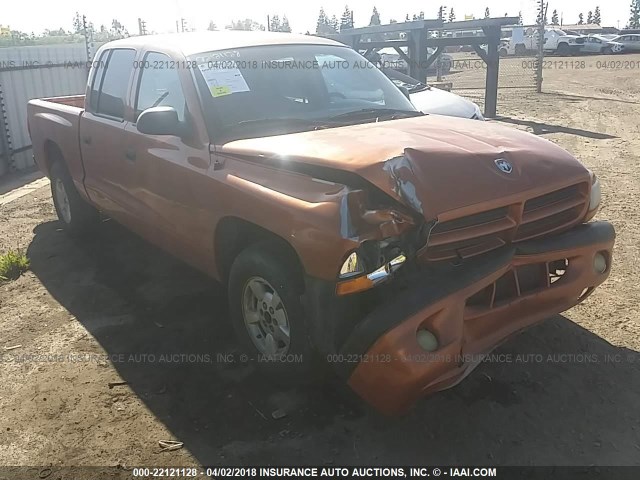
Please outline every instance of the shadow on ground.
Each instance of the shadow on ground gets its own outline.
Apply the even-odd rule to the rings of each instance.
[[[39,225],[28,251],[33,271],[48,290],[94,336],[108,354],[166,355],[170,354],[211,355],[213,362],[184,360],[173,363],[130,361],[113,363],[119,374],[151,411],[203,465],[292,464],[584,464],[640,464],[640,446],[637,408],[640,397],[639,359],[636,352],[615,347],[559,315],[521,335],[495,351],[500,356],[482,365],[458,387],[421,401],[408,416],[392,419],[380,417],[336,383],[313,387],[284,388],[264,378],[251,367],[215,361],[217,355],[235,352],[226,310],[225,293],[220,286],[150,246],[112,222],[103,223],[93,240],[73,241],[59,231],[57,221]],[[279,407],[288,412],[286,417],[275,421],[270,414]]]
[[[573,128],[561,125],[557,125],[527,120],[504,116],[497,116],[494,121],[529,127],[535,135],[545,135],[549,134],[560,133],[584,137],[601,140],[619,138],[612,135],[581,129]]]

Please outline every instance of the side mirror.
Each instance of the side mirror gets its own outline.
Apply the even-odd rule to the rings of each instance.
[[[410,98],[410,93],[408,88],[404,86],[398,86],[399,89],[408,100],[412,100]]]
[[[166,106],[159,106],[144,110],[139,116],[136,123],[138,131],[144,134],[155,135],[172,135],[181,136],[184,132],[184,126],[179,120],[177,111],[174,107]]]

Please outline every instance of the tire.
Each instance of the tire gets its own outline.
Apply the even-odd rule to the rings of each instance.
[[[52,166],[50,172],[51,188],[52,196],[57,215],[65,231],[74,236],[80,236],[91,232],[95,227],[99,219],[99,213],[83,199],[78,192],[64,164],[57,160]]]
[[[515,46],[515,55],[518,56],[522,56],[526,55],[527,51],[524,45],[523,44],[519,44]]]
[[[503,48],[502,47],[499,51],[499,56],[502,57],[507,57],[508,54],[507,49]]]
[[[562,56],[566,56],[570,53],[570,49],[568,44],[563,42],[564,43],[560,43],[557,48],[557,53]]]
[[[292,380],[297,381],[311,372],[317,360],[310,343],[301,296],[303,292],[301,273],[296,261],[285,248],[271,242],[263,242],[249,247],[238,255],[231,266],[228,283],[229,309],[234,330],[241,347],[250,359],[256,360],[261,356],[271,361],[257,363],[260,369],[276,377],[286,378],[288,384]]]
[[[610,55],[613,54],[613,51],[611,47],[606,47],[602,50],[602,54],[606,55]]]

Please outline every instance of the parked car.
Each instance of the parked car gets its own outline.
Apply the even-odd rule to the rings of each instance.
[[[640,34],[624,34],[626,35],[621,35],[613,39],[612,41],[620,44],[624,46],[624,51],[630,53],[636,52],[640,52]]]
[[[568,34],[562,30],[554,28],[549,28],[545,30],[543,50],[548,53],[556,53],[560,55],[569,55],[579,53],[585,42],[586,37]],[[506,49],[506,55],[514,55],[521,56],[538,50],[538,33],[536,28],[516,26],[512,31],[512,36],[508,43],[501,46],[502,53],[503,57]]]
[[[263,368],[287,374],[286,379],[307,374],[315,356],[325,360],[360,396],[386,414],[405,412],[417,398],[455,385],[480,363],[476,360],[519,331],[581,302],[609,276],[615,233],[609,222],[591,222],[600,205],[600,184],[595,175],[559,146],[529,133],[491,123],[421,114],[384,74],[349,47],[325,38],[268,32],[226,31],[131,37],[100,46],[88,78],[86,95],[32,100],[28,104],[28,121],[36,162],[50,179],[54,206],[63,229],[81,239],[99,227],[99,211],[227,286],[230,317],[242,347]],[[346,89],[331,79],[344,64],[351,75]],[[336,68],[317,68],[326,59],[335,59]]]
[[[381,70],[399,87],[407,89],[412,103],[417,109],[424,113],[441,115],[465,118],[477,120],[484,120],[483,115],[478,105],[471,101],[451,92],[432,87],[398,71],[386,68]]]
[[[404,73],[408,73],[408,66],[405,60],[398,54],[394,48],[389,47],[379,50],[376,55],[379,55],[379,60],[385,68],[390,68]],[[442,75],[448,75],[450,72],[453,65],[453,57],[447,54],[442,53],[439,60],[440,64],[440,70]],[[438,60],[431,64],[427,70],[427,75],[433,75],[437,74]],[[429,57],[435,53],[435,49],[427,48]],[[369,57],[370,61],[373,57]]]
[[[596,35],[592,35],[587,37],[581,49],[581,53],[602,54],[607,54],[622,53],[625,47],[621,43],[609,40]]]

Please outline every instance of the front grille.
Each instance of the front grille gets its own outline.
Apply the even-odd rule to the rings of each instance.
[[[490,251],[512,242],[523,241],[563,231],[577,224],[584,215],[588,193],[588,184],[584,183],[571,186],[513,204],[436,224],[432,230],[425,251],[425,260],[434,261],[464,259]]]
[[[521,223],[514,241],[521,241],[543,235],[549,234],[570,224],[582,213],[586,198],[586,191],[582,185],[575,185],[527,201],[524,206]]]

